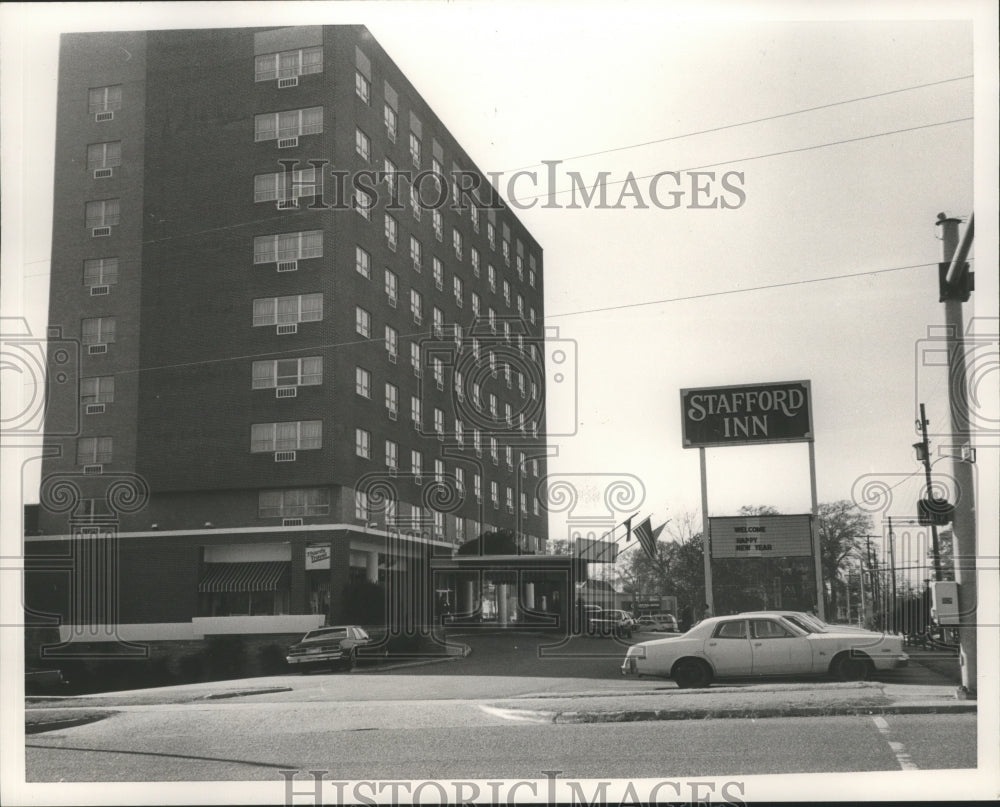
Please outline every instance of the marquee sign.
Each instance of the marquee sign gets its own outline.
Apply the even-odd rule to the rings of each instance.
[[[798,381],[701,388],[681,389],[682,434],[684,448],[793,442],[813,440],[810,381]]]
[[[773,516],[738,517],[714,517],[709,519],[712,558],[783,557],[802,557],[812,555],[812,542],[809,515],[779,515]]]

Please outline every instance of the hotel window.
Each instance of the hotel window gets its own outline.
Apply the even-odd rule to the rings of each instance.
[[[390,195],[390,203],[395,204],[395,197],[397,166],[387,157],[384,157],[383,168],[384,180]]]
[[[490,497],[493,504],[494,508],[499,508],[499,484],[495,481],[490,481]]]
[[[495,225],[491,222],[487,222],[487,231],[488,241],[490,245],[491,249],[496,250],[496,230]]]
[[[395,420],[398,414],[398,387],[388,381],[385,386],[385,405],[391,419]]]
[[[456,303],[458,307],[463,307],[463,281],[457,274],[453,279],[453,287]]]
[[[444,536],[444,513],[439,511],[433,510],[433,520],[435,537],[441,540]]]
[[[489,437],[490,449],[490,455],[492,460],[494,464],[498,464],[499,460],[498,443],[497,439],[494,437]]]
[[[415,449],[411,451],[411,472],[418,481],[422,475],[422,455],[421,451]]]
[[[504,451],[505,455],[505,463],[508,470],[513,470],[513,452],[511,446],[506,446]]]
[[[255,115],[254,121],[255,129],[255,142],[261,142],[291,138],[323,132],[323,107],[310,107],[310,108],[291,110]]]
[[[83,344],[88,345],[107,344],[115,342],[115,336],[116,322],[115,317],[84,318],[81,323],[81,340]]]
[[[502,253],[506,266],[509,267],[510,265],[510,244],[508,240],[504,239],[502,242]]]
[[[471,246],[470,251],[470,257],[472,269],[474,276],[478,278],[480,275],[480,255],[477,249]]]
[[[520,392],[523,398],[525,394],[525,377],[523,373],[519,371],[518,374],[518,388]]]
[[[458,230],[453,228],[453,246],[457,259],[462,260],[462,238],[461,234]]]
[[[444,376],[443,363],[441,359],[436,356],[433,360],[433,373],[435,381],[439,389],[444,389]]]
[[[456,467],[454,472],[455,486],[459,495],[463,495],[465,487],[465,478],[464,469],[460,467]]]
[[[504,372],[506,384],[507,388],[511,388],[511,381],[512,375],[511,366],[509,362],[505,361],[503,365]],[[508,336],[509,339],[509,333]]]
[[[115,226],[120,223],[120,199],[106,199],[108,200],[88,201],[85,206],[85,224],[88,229],[94,229]]]
[[[473,484],[474,494],[477,500],[482,500],[482,481],[480,473],[473,473]]]
[[[398,467],[398,447],[397,443],[391,440],[385,440],[385,464],[388,469],[396,470]]]
[[[114,375],[100,377],[82,378],[80,384],[81,395],[80,400],[82,404],[112,403],[114,401],[115,383]]]
[[[481,411],[482,406],[481,389],[479,382],[473,381],[472,384],[472,397],[474,406]]]
[[[538,463],[537,459],[532,459],[531,462],[532,474],[534,477],[538,477]]]
[[[323,52],[322,47],[311,47],[268,54],[259,55],[255,57],[255,81],[263,81],[295,77],[301,75],[319,73],[323,71]]]
[[[527,466],[524,452],[519,452],[518,464],[521,475],[524,476],[527,474]]]
[[[387,103],[384,104],[384,122],[388,140],[393,143],[396,142],[398,118],[396,111]]]
[[[489,405],[489,410],[492,420],[495,421],[498,419],[498,399],[494,393],[490,393],[488,401]]]
[[[488,284],[491,291],[495,293],[496,289],[496,272],[494,267],[491,263],[488,267],[487,274]]]
[[[470,217],[474,233],[479,233],[480,227],[480,212],[477,206],[474,203],[470,205]]]
[[[322,448],[322,420],[299,421],[251,424],[251,452],[256,453],[291,450],[309,450]]]
[[[445,465],[443,460],[439,459],[435,459],[434,464],[434,476],[436,482],[443,482],[445,474]]]
[[[509,429],[513,427],[513,412],[511,404],[505,402],[505,415],[504,420],[507,427]]]
[[[432,224],[436,239],[440,242],[443,240],[443,223],[442,216],[439,210],[435,208],[432,211]]]
[[[480,341],[478,337],[473,337],[471,341],[471,347],[474,358],[478,360],[480,357]]]
[[[465,530],[463,517],[455,516],[454,520],[455,528],[455,537],[457,541],[462,542],[465,540]]]
[[[321,356],[299,358],[255,361],[252,365],[252,389],[269,389],[279,387],[321,385],[323,378],[323,361]]]
[[[511,338],[511,331],[510,324],[506,319],[503,323],[503,329],[504,337],[505,341],[509,342]],[[510,385],[510,379],[508,374],[507,380],[508,382],[508,388]]]
[[[392,216],[386,213],[384,219],[384,230],[388,248],[392,251],[396,251],[398,236],[398,223]]]
[[[524,300],[522,295],[518,293],[516,300],[518,313],[522,318],[524,314]]]
[[[419,324],[422,322],[422,295],[417,289],[411,289],[410,299],[411,307],[411,312],[416,323]]]
[[[421,142],[419,137],[415,133],[411,132],[409,138],[409,148],[411,159],[413,166],[419,169],[421,164]]]
[[[366,459],[370,459],[370,443],[371,435],[367,430],[360,428],[356,428],[355,432],[356,442],[356,456]]]
[[[365,162],[369,162],[371,151],[371,145],[369,137],[360,129],[356,128],[355,142],[356,152]]]
[[[438,306],[433,306],[432,311],[432,323],[435,336],[439,338],[443,338],[444,322],[443,312]]]
[[[89,114],[94,114],[118,110],[122,107],[122,85],[111,85],[102,87],[90,88],[88,94],[88,108]]]
[[[366,338],[370,338],[371,334],[371,313],[360,307],[356,306],[356,332],[360,335]]]
[[[411,343],[410,347],[411,349],[411,364],[415,373],[420,375],[421,369],[421,362],[420,349],[419,345],[415,343]]]
[[[355,491],[355,518],[367,521],[369,517],[369,513],[368,494],[364,491]]]
[[[411,236],[410,239],[410,255],[413,268],[415,271],[420,272],[422,267],[421,250],[421,244],[415,237]]]
[[[321,321],[323,317],[323,295],[319,293],[272,298],[258,298],[253,300],[253,326],[263,326],[289,324],[304,322]]]
[[[534,270],[529,270],[529,284],[533,289],[535,286],[535,282],[536,276]]]
[[[453,373],[454,388],[459,400],[464,400],[464,389],[462,372],[456,368]]]
[[[319,230],[306,231],[260,236],[254,237],[254,265],[281,262],[320,257],[323,255],[323,232]]]
[[[529,320],[532,325],[536,324],[536,312],[533,306],[529,310]]]
[[[77,442],[77,454],[76,461],[78,465],[104,464],[112,461],[113,447],[113,438],[109,436],[95,437],[79,438]]]
[[[360,71],[356,71],[355,78],[355,87],[356,95],[366,104],[370,104],[371,90],[371,84],[367,77],[363,75]]]
[[[316,196],[322,185],[322,173],[317,180],[316,167],[256,175],[254,175],[254,202],[276,201],[294,206],[293,201],[299,198]]]
[[[481,454],[482,450],[482,442],[481,433],[478,428],[473,428],[473,446],[477,454]]]
[[[416,186],[411,185],[409,191],[410,203],[414,219],[419,221],[421,218],[421,201]]]
[[[355,255],[355,264],[356,272],[367,279],[371,277],[371,256],[366,250],[359,246],[356,246]]]
[[[539,514],[539,501],[536,496],[533,500],[533,514],[538,517]]]
[[[121,165],[121,141],[112,141],[87,145],[87,170],[92,172],[93,170],[111,168]]]
[[[510,486],[505,486],[505,503],[508,511],[513,511],[513,492]]]
[[[361,367],[356,367],[356,394],[365,398],[370,398],[370,390],[371,376],[369,371]]]
[[[385,347],[389,356],[393,362],[398,354],[398,332],[392,326],[386,325],[385,328]]]
[[[455,437],[458,444],[464,446],[464,425],[460,419],[456,418],[455,423]]]
[[[386,268],[384,272],[384,286],[390,307],[395,307],[398,299],[398,276],[391,270]]]
[[[371,212],[374,205],[373,197],[369,196],[366,192],[359,190],[353,194],[352,204],[354,208],[361,216],[367,220],[371,221]]]
[[[329,490],[324,488],[304,488],[302,489],[268,490],[259,491],[258,498],[258,516],[263,518],[318,516],[327,515],[329,511]]]
[[[481,307],[479,294],[473,291],[471,294],[471,303],[472,311],[475,316],[479,316]]]
[[[495,334],[497,329],[496,328],[496,314],[494,309],[492,306],[488,308],[488,321],[491,332]]]
[[[517,255],[515,261],[516,270],[519,280],[523,280],[523,271],[524,263],[522,255]]]
[[[410,402],[411,414],[411,422],[418,428],[422,423],[422,411],[420,398],[416,396],[411,396]]]
[[[531,384],[531,400],[537,400],[538,394],[538,387],[536,382],[532,381]]]
[[[83,286],[90,287],[117,284],[119,275],[119,259],[116,257],[85,260],[83,264]]]
[[[527,498],[526,493],[522,492],[520,494],[520,512],[527,513]]]
[[[432,273],[435,286],[438,290],[443,290],[443,264],[436,256],[432,260]]]
[[[509,282],[505,279],[502,283],[502,291],[504,300],[506,305],[510,308],[511,300],[511,291]]]

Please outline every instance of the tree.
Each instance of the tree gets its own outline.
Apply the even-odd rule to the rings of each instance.
[[[836,613],[839,593],[837,583],[841,572],[848,564],[848,558],[852,553],[861,551],[863,537],[872,532],[872,522],[870,516],[862,512],[850,500],[840,500],[835,502],[821,503],[818,507],[817,529],[819,534],[821,565],[824,582],[829,584],[828,613]]]

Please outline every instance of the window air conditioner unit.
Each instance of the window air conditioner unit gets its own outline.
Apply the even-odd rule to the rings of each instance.
[[[481,458],[483,455],[483,451],[481,447],[479,447],[475,449],[476,456]]]
[[[443,430],[438,429],[440,430],[437,430],[437,438],[438,440],[443,442],[445,438],[445,436]]]
[[[414,365],[413,370],[414,375],[418,377],[422,377],[422,372],[420,367],[419,366],[415,366]]]
[[[398,471],[395,466],[387,466],[388,475],[391,477],[397,476]]]
[[[508,505],[507,504],[506,509],[509,515],[514,513],[514,509],[512,505]]]
[[[114,116],[114,111],[106,111],[102,112],[97,112],[95,115],[95,122],[104,122],[108,121],[113,120]]]
[[[492,502],[493,509],[498,510],[500,505],[498,500],[494,499]]]
[[[103,472],[103,466],[100,464],[94,464],[90,465],[83,465],[83,475],[101,475]]]
[[[296,460],[296,451],[276,451],[274,454],[274,462],[292,462]]]
[[[388,359],[389,363],[396,364],[398,360],[398,357],[396,353],[388,353]]]
[[[440,391],[444,391],[445,387],[444,381],[442,379],[438,379],[436,383],[437,389]]]
[[[389,249],[396,252],[397,246],[397,239],[395,236],[391,236],[387,238]]]
[[[277,82],[278,88],[287,88],[297,86],[299,82],[298,75],[293,77],[279,78]]]
[[[398,411],[394,409],[388,409],[388,419],[392,421],[397,421],[398,417]]]
[[[296,135],[295,137],[279,138],[277,142],[277,147],[280,149],[290,148],[298,146],[298,138]]]
[[[390,307],[395,308],[397,307],[397,303],[398,299],[395,295],[388,295],[388,303]]]
[[[108,344],[92,344],[88,346],[88,355],[95,355],[106,354],[108,351]]]
[[[293,398],[297,396],[297,387],[293,386],[282,386],[276,387],[275,394],[275,398]]]
[[[423,481],[422,476],[421,474],[414,474],[414,480],[415,484],[419,486],[422,485]]]
[[[282,199],[277,201],[277,209],[281,210],[286,209],[293,209],[298,207],[298,199]]]
[[[110,287],[107,285],[100,285],[91,287],[89,292],[91,296],[102,296],[110,294]]]
[[[292,334],[297,333],[297,323],[291,324],[285,324],[277,325],[276,329],[276,333],[279,335]]]
[[[302,518],[282,518],[282,526],[290,527],[298,526],[302,526],[304,522]]]
[[[413,316],[413,320],[415,324],[420,325],[422,324],[422,316],[420,313],[414,312]]]
[[[465,396],[464,392],[460,390],[456,390],[456,396],[458,401],[463,402],[464,402],[465,398]]]
[[[85,407],[85,414],[89,415],[100,414],[104,413],[106,407],[104,403],[100,403],[98,404],[87,404]]]
[[[108,178],[112,177],[113,173],[113,168],[102,168],[100,169],[95,169],[93,173],[93,178],[96,179]]]
[[[104,227],[97,227],[92,229],[92,237],[103,237],[110,236],[111,232],[111,226],[106,226]]]
[[[277,272],[283,272],[296,271],[298,267],[297,264],[297,260],[293,260],[291,261],[281,261],[277,262]]]

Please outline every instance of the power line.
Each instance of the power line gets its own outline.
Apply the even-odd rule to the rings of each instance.
[[[938,266],[938,262],[933,262],[853,273],[827,276],[743,288],[701,293],[678,297],[608,306],[546,315],[546,319],[605,312],[643,307],[751,292],[824,282],[835,280],[848,279],[913,269]]]
[[[797,153],[883,137],[962,122],[975,120],[972,116],[926,124],[819,144],[783,150],[760,155],[755,155],[729,159],[723,161],[678,169],[678,173],[698,170],[741,162],[748,162],[773,157]],[[545,193],[522,197],[517,200],[521,202],[528,200],[550,197],[569,192],[575,192],[576,188],[572,187],[560,190],[551,190]],[[624,179],[601,183],[602,187],[624,184],[626,182],[650,179],[660,174],[651,174],[635,177],[630,175]]]
[[[973,74],[965,75],[887,91],[870,95],[857,97],[744,121],[722,125],[715,127],[617,147],[576,155],[558,160],[563,163],[595,156],[623,151],[730,129],[784,118],[815,111],[888,96],[905,92],[973,78]],[[545,163],[537,163],[516,169],[511,169],[510,172],[543,166]]]

